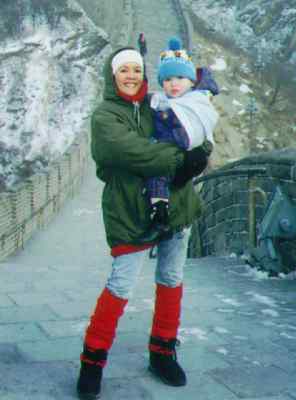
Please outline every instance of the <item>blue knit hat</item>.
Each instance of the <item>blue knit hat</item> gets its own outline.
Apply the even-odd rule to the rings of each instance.
[[[168,49],[160,53],[160,59],[158,71],[158,80],[160,85],[163,86],[163,81],[174,76],[187,78],[194,82],[196,81],[196,74],[195,67],[191,59],[186,50],[181,48],[181,41],[177,38],[171,38],[168,43]]]

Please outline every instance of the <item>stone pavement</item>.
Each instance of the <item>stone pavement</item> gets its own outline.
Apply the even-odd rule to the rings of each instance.
[[[245,399],[250,400],[281,400],[296,399],[296,302],[295,281],[283,279],[271,279],[263,278],[234,258],[207,258],[188,261],[185,271],[185,285],[184,304],[180,334],[181,346],[178,352],[179,358],[188,375],[188,385],[184,388],[170,388],[157,381],[148,371],[147,344],[152,314],[154,286],[153,282],[154,260],[148,260],[135,291],[134,296],[119,324],[118,336],[110,354],[102,391],[102,400],[172,400],[176,399],[229,400]],[[98,211],[102,186],[95,178],[92,164],[89,173],[84,183],[80,194],[71,200],[49,227],[34,237],[24,249],[0,265],[0,400],[66,400],[75,399],[75,385],[79,367],[79,358],[84,330],[97,296],[104,285],[111,263],[104,237],[101,215]]]

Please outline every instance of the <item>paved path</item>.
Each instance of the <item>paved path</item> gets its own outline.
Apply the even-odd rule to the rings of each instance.
[[[258,279],[257,275],[233,258],[207,258],[188,261],[185,272],[185,294],[180,337],[182,344],[178,352],[180,361],[188,374],[188,385],[184,388],[171,388],[164,385],[151,376],[147,370],[147,345],[153,305],[153,282],[154,260],[148,260],[129,306],[119,325],[119,334],[110,355],[102,390],[102,399],[107,400],[273,400],[287,400],[296,399],[296,302],[295,281],[272,279]],[[99,205],[102,186],[94,177],[94,167],[91,162],[88,175],[81,189],[81,193],[71,200],[47,229],[39,233],[27,244],[25,249],[0,264],[0,400],[66,400],[75,399],[75,385],[79,367],[78,361],[85,326],[96,299],[103,286],[111,265],[111,260],[105,241]],[[172,30],[166,22],[169,18],[155,10],[169,10],[164,0],[137,0],[139,7],[139,21],[145,20],[151,24],[151,30],[141,28],[147,33],[149,47],[158,38],[157,23],[153,19],[161,17],[169,35]],[[159,40],[156,47],[163,48]]]
[[[150,89],[155,90],[159,90],[160,88],[156,80],[158,60],[160,52],[165,49],[169,38],[173,36],[180,36],[178,19],[171,4],[171,0],[135,0],[136,8],[134,18],[135,18],[134,27],[135,27],[134,44],[136,47],[136,41],[140,32],[144,32],[146,38],[148,51],[146,59],[147,71]]]
[[[119,334],[110,355],[109,363],[105,371],[102,398],[108,400],[172,400],[176,399],[229,400],[281,400],[296,399],[296,306],[295,281],[275,279],[258,279],[256,274],[233,258],[208,258],[188,261],[185,272],[185,286],[184,305],[180,335],[182,344],[178,353],[181,362],[188,374],[188,387],[173,389],[162,384],[152,377],[147,370],[147,344],[152,313],[154,260],[148,260],[127,311],[119,325]],[[103,285],[111,263],[104,238],[101,216],[98,212],[98,208],[101,186],[90,173],[83,186],[80,194],[71,200],[48,229],[35,236],[28,244],[26,248],[0,265],[0,400],[66,400],[75,399],[75,383],[79,367],[78,360],[83,334],[89,314]]]

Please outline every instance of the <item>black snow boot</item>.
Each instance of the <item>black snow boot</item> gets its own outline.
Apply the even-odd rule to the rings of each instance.
[[[184,371],[178,363],[177,361],[177,357],[175,348],[179,343],[177,339],[173,339],[166,341],[160,338],[150,337],[150,342],[149,346],[150,352],[150,364],[149,369],[152,373],[158,377],[165,383],[172,386],[182,386],[186,385],[186,376]]]
[[[107,359],[107,351],[103,350],[97,350],[93,351],[89,350],[85,345],[83,352],[81,355],[81,364],[80,373],[77,384],[77,391],[79,399],[84,400],[95,400],[100,398],[101,384],[103,369]]]

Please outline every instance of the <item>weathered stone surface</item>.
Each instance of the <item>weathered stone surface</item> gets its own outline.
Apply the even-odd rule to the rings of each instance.
[[[193,16],[192,21],[196,29],[215,37],[223,37],[245,51],[257,58],[257,63],[267,65],[272,63],[276,64],[280,62],[295,75],[295,68],[293,73],[293,67],[296,63],[296,47],[295,32],[292,27],[296,22],[295,5],[294,0],[283,2],[264,0],[251,0],[247,2],[232,0],[227,1],[221,0],[215,1],[214,3],[210,0],[201,1],[197,0],[181,0],[181,3],[186,6],[191,12]]]
[[[204,182],[201,193],[205,204],[204,212],[198,221],[198,228],[194,228],[192,242],[200,241],[199,254],[223,254],[231,252],[242,253],[251,245],[249,230],[251,229],[258,233],[258,227],[265,213],[276,187],[280,186],[282,190],[290,199],[294,206],[296,202],[296,190],[293,172],[295,167],[296,153],[295,149],[282,149],[253,155],[220,168],[219,173],[226,173],[233,172],[233,176],[225,178],[222,186],[219,179],[213,175],[213,179],[209,179]],[[281,256],[284,264],[290,271],[295,263],[295,238],[275,246]],[[253,170],[257,168],[266,170],[262,176],[259,172],[253,176],[250,171],[250,177],[235,175],[236,171]],[[251,212],[253,208],[252,201],[254,202],[254,218]],[[199,240],[195,237],[200,234]],[[255,189],[255,195],[251,195]]]
[[[99,75],[105,55],[110,51],[107,34],[90,20],[80,6],[73,0],[61,0],[45,1],[28,0],[20,1],[14,0],[10,2],[0,2],[0,85],[2,93],[0,100],[0,186],[0,191],[4,187],[12,185],[44,167],[65,151],[85,127],[86,121],[97,99],[99,86]]]

